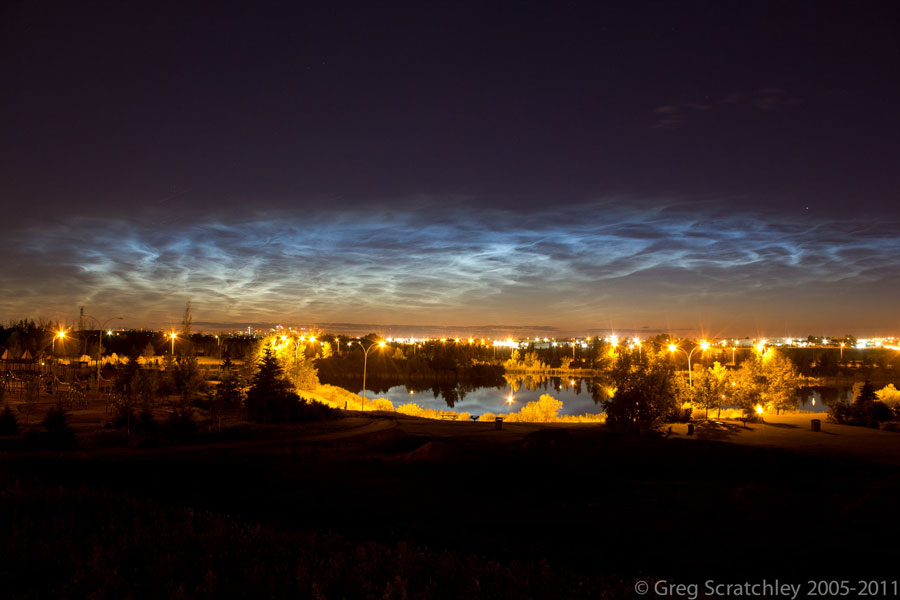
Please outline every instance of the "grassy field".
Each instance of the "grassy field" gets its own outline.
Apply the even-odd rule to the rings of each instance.
[[[0,460],[0,574],[6,597],[155,597],[470,598],[631,597],[635,579],[667,578],[686,582],[771,577],[800,581],[837,576],[888,578],[896,571],[892,554],[879,549],[896,543],[900,478],[896,458],[900,434],[827,424],[819,434],[809,431],[809,415],[770,417],[767,424],[703,423],[688,437],[685,425],[674,425],[669,436],[618,436],[597,425],[493,424],[426,420],[395,413],[343,413],[340,419],[312,424],[275,427],[236,425],[178,440],[139,435],[104,438],[102,406],[73,412],[80,447],[64,452],[19,449],[7,438]]]

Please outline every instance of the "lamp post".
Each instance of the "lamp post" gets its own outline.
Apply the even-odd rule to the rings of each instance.
[[[97,381],[97,392],[100,393],[100,368],[102,344],[102,336],[106,326],[106,324],[113,320],[122,320],[123,316],[117,316],[109,318],[102,322],[95,317],[88,315],[84,315],[82,316],[91,319],[97,323],[99,327],[98,336],[97,361],[96,377]]]
[[[55,343],[57,339],[64,340],[67,332],[61,330],[56,333],[53,337],[52,344],[52,352],[55,353]]]
[[[386,342],[382,341],[371,343],[367,348],[363,346],[362,342],[359,343],[364,352],[364,359],[363,382],[361,402],[361,410],[364,411],[365,391],[367,367],[367,358],[369,351],[376,347],[381,348],[385,347]]]
[[[692,387],[692,372],[691,361],[692,355],[699,347],[703,351],[707,350],[710,346],[706,340],[702,340],[699,345],[694,346],[690,353],[682,349],[678,348],[678,346],[674,344],[670,344],[668,348],[671,353],[678,351],[684,352],[687,356],[687,360],[689,376],[689,383]]]
[[[175,332],[171,332],[168,336],[170,338],[171,342],[171,353],[174,358],[174,351],[175,341],[177,337],[177,335]]]

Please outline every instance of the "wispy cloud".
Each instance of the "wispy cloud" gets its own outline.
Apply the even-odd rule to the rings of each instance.
[[[449,322],[588,323],[609,317],[639,321],[661,310],[688,312],[698,303],[741,304],[761,294],[776,304],[790,302],[792,298],[858,283],[895,283],[900,277],[900,241],[893,232],[895,224],[796,220],[762,214],[732,214],[711,204],[632,205],[606,202],[540,213],[464,208],[396,214],[355,211],[311,214],[302,212],[259,213],[239,220],[221,219],[160,227],[137,220],[84,218],[26,232],[15,240],[15,253],[4,262],[2,275],[9,291],[0,301],[0,311],[11,316],[34,313],[33,307],[51,306],[71,315],[80,303],[128,312],[136,321],[171,322],[189,297],[204,320],[358,320],[421,323]]]
[[[688,121],[690,113],[695,112],[704,113],[715,110],[721,110],[738,106],[744,105],[763,112],[769,112],[789,106],[794,106],[802,103],[802,99],[789,93],[783,89],[776,87],[767,87],[754,90],[749,93],[738,91],[731,92],[718,100],[711,100],[707,97],[703,102],[689,101],[666,104],[653,109],[653,118],[652,129],[677,129],[683,126]]]

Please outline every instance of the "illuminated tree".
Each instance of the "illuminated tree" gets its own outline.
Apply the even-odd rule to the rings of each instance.
[[[610,374],[611,379],[616,389],[615,394],[610,398],[601,402],[607,414],[607,423],[612,427],[648,429],[656,426],[663,420],[677,412],[672,366],[662,356],[649,352],[637,356],[633,353],[620,352]]]
[[[760,358],[761,364],[761,371],[766,383],[765,393],[767,402],[778,411],[794,408],[798,405],[797,391],[800,381],[799,372],[792,361],[779,352],[770,349]]]
[[[706,369],[701,365],[694,365],[693,384],[690,401],[697,406],[705,409],[705,415],[708,419],[710,409],[715,408],[721,411],[721,407],[730,395],[730,377],[728,369],[716,361],[712,367]]]
[[[314,361],[317,354],[317,341],[306,336],[298,337],[286,335],[270,335],[263,340],[259,360],[267,347],[283,369],[283,374],[295,389],[299,391],[315,391],[319,384],[318,376]]]
[[[746,414],[752,415],[757,405],[762,405],[779,411],[796,407],[798,403],[797,391],[800,381],[800,377],[796,367],[787,357],[773,349],[769,348],[744,361],[734,374],[732,380],[734,385],[730,393],[736,404],[742,408]]]

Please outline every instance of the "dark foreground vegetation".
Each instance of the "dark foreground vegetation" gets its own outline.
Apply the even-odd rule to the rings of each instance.
[[[895,468],[867,463],[820,459],[718,443],[615,434],[594,428],[577,430],[536,430],[522,439],[502,443],[484,438],[435,439],[390,429],[344,439],[287,442],[261,448],[236,445],[211,451],[200,445],[159,451],[3,454],[0,462],[0,576],[6,597],[95,597],[486,598],[631,597],[634,579],[665,578],[684,582],[776,578],[798,582],[811,578],[890,578],[895,571],[893,553],[882,550],[896,544],[900,478]],[[292,425],[299,434],[311,425]]]

